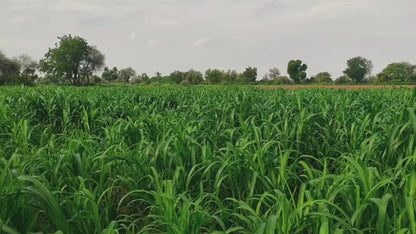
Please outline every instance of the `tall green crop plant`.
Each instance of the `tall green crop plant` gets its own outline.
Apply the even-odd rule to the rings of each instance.
[[[414,163],[416,159],[414,91],[402,88],[379,90],[359,90],[353,91],[320,89],[306,90],[263,90],[252,87],[129,87],[0,87],[0,205],[0,224],[7,232],[64,232],[93,233],[104,232],[149,233],[156,232],[189,233],[362,233],[415,233]]]

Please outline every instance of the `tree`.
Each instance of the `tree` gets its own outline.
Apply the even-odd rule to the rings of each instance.
[[[377,76],[379,82],[409,82],[416,81],[416,66],[406,62],[401,62],[397,63],[392,63],[390,64],[380,72]]]
[[[269,72],[265,75],[266,80],[268,80],[272,81],[277,80],[280,76],[281,74],[278,68],[271,68],[270,70],[269,68]]]
[[[80,69],[81,77],[86,78],[87,78],[93,75],[94,71],[100,70],[104,65],[104,60],[105,58],[103,54],[94,46],[90,46],[88,55],[85,61],[81,61],[81,65]]]
[[[32,82],[33,83],[38,77],[35,73],[39,66],[39,64],[29,56],[23,54],[13,59],[19,64],[20,68],[20,77],[24,80],[28,82]]]
[[[243,82],[246,83],[255,83],[257,78],[257,68],[253,67],[247,67],[243,73],[242,74]]]
[[[273,84],[281,85],[282,84],[291,84],[291,81],[289,77],[285,76],[279,76],[279,77],[274,80],[273,79]]]
[[[348,84],[353,82],[348,76],[344,75],[343,75],[339,77],[335,80],[335,84]]]
[[[300,60],[290,60],[288,64],[287,70],[287,74],[288,72],[290,78],[296,83],[300,83],[304,81],[305,80],[307,75],[306,72],[308,66],[305,64]]]
[[[355,82],[363,82],[366,75],[370,74],[373,66],[371,61],[365,58],[359,56],[349,59],[347,62],[347,68],[342,72],[350,78]]]
[[[64,79],[74,85],[83,85],[87,78],[93,74],[93,72],[102,68],[104,64],[104,55],[96,49],[96,47],[89,45],[86,40],[77,36],[65,35],[59,38],[59,42],[55,44],[55,48],[50,48],[43,58],[40,62],[41,71],[46,73],[48,75]]]
[[[143,73],[140,77],[141,81],[146,82],[148,82],[149,78],[150,77],[146,74],[148,73]]]
[[[110,81],[114,81],[119,79],[120,74],[117,68],[118,67],[112,67],[114,68],[110,69],[107,67],[105,67],[103,72],[101,76],[104,80]]]
[[[155,74],[156,75],[152,77],[145,83],[158,84],[175,84],[175,81],[170,78],[170,76],[162,76],[162,73],[161,73],[157,71]]]
[[[318,83],[332,83],[333,81],[331,77],[331,74],[328,72],[321,72],[317,74],[312,78],[310,79],[313,79],[313,82]]]
[[[10,59],[8,58],[0,51],[0,85],[3,84],[8,83],[19,76],[20,68],[20,66],[18,62]]]
[[[158,78],[162,78],[162,76],[161,72],[157,71],[155,74],[155,77]]]
[[[128,68],[122,69],[120,71],[119,79],[123,81],[127,82],[135,76],[136,76],[136,72],[133,68],[129,67]]]
[[[271,68],[268,73],[266,73],[262,80],[262,83],[265,84],[273,84],[277,85],[284,84],[290,84],[291,82],[289,78],[285,76],[282,76],[278,68]]]
[[[233,84],[237,82],[238,79],[240,74],[237,71],[233,70],[228,70],[228,71],[224,73],[224,79],[223,83]]]
[[[183,80],[185,80],[186,73],[179,71],[175,71],[171,73],[170,74],[170,78],[174,81],[175,81],[176,84],[180,84]]]
[[[205,73],[205,77],[207,81],[211,84],[217,84],[224,80],[224,72],[221,71],[217,69],[212,69],[214,70],[208,69]]]
[[[203,74],[200,72],[192,69],[187,72],[186,71],[185,81],[186,79],[188,83],[189,81],[189,84],[198,84],[202,82],[203,80]]]
[[[36,71],[38,68],[39,64],[29,56],[24,54],[23,54],[13,59],[20,65],[20,73],[30,75],[34,75]]]

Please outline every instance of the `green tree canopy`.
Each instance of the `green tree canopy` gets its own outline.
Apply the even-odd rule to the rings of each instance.
[[[257,68],[255,67],[247,67],[243,73],[242,74],[243,82],[246,83],[255,83],[257,78]]]
[[[222,83],[226,83],[231,84],[236,83],[240,75],[236,70],[228,70],[228,71],[224,73],[224,82]]]
[[[333,82],[336,84],[349,84],[354,82],[348,77],[349,76],[344,75],[343,75],[339,77]]]
[[[225,76],[224,72],[217,69],[208,69],[205,73],[205,77],[207,81],[211,84],[217,84],[223,81]]]
[[[149,79],[149,75],[148,77],[147,73],[142,73],[140,76],[140,80],[144,82],[147,82]]]
[[[413,65],[407,62],[401,62],[397,63],[392,63],[390,64],[385,68],[377,75],[379,83],[380,82],[409,82],[416,81],[416,65]]]
[[[184,72],[179,71],[175,71],[171,73],[169,74],[171,75],[169,75],[172,80],[175,81],[176,84],[180,84],[184,79],[185,81],[186,75],[186,73]]]
[[[55,48],[50,48],[43,58],[40,62],[41,71],[46,73],[48,75],[63,79],[73,85],[83,85],[87,78],[93,74],[93,72],[98,70],[104,66],[104,55],[96,49],[96,47],[89,45],[86,40],[78,36],[65,35],[59,38],[58,36],[59,42],[55,44]]]
[[[365,58],[359,56],[349,59],[347,62],[347,68],[342,72],[350,78],[355,82],[363,82],[365,77],[365,76],[370,74],[373,67],[372,62],[369,60]]]
[[[20,65],[18,62],[18,61],[7,58],[5,54],[3,54],[0,50],[0,84],[2,84],[6,83],[11,79],[19,76],[20,69]]]
[[[122,69],[120,71],[119,79],[123,81],[128,82],[128,81],[136,76],[136,72],[133,68],[129,67],[128,68]]]
[[[321,72],[317,74],[313,77],[313,82],[318,83],[332,83],[333,81],[331,77],[331,74],[328,72]]]
[[[302,61],[300,60],[290,60],[288,64],[287,70],[287,74],[288,72],[290,78],[296,83],[300,83],[304,81],[305,80],[307,75],[306,72],[307,68],[308,68],[306,64],[302,63]]]
[[[203,74],[200,72],[192,69],[187,72],[186,73],[185,80],[191,84],[200,84],[203,80]]]
[[[104,70],[101,77],[105,80],[110,81],[114,81],[119,79],[119,76],[120,74],[116,66],[111,69],[107,68],[109,67],[104,67]]]

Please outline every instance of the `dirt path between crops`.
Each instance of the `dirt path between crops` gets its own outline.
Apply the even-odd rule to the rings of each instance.
[[[413,88],[416,86],[414,85],[283,85],[279,86],[260,86],[261,89],[278,89],[280,88],[288,90],[301,89],[319,88],[338,89],[354,90],[359,89],[374,89],[395,88],[401,88],[399,87]]]

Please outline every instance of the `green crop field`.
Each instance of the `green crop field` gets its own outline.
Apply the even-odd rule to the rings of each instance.
[[[353,91],[320,89],[296,90],[263,90],[249,87],[47,87],[2,87],[0,91],[0,233],[138,233],[348,233],[416,233],[415,209],[416,197],[416,107],[414,90],[403,88]]]

